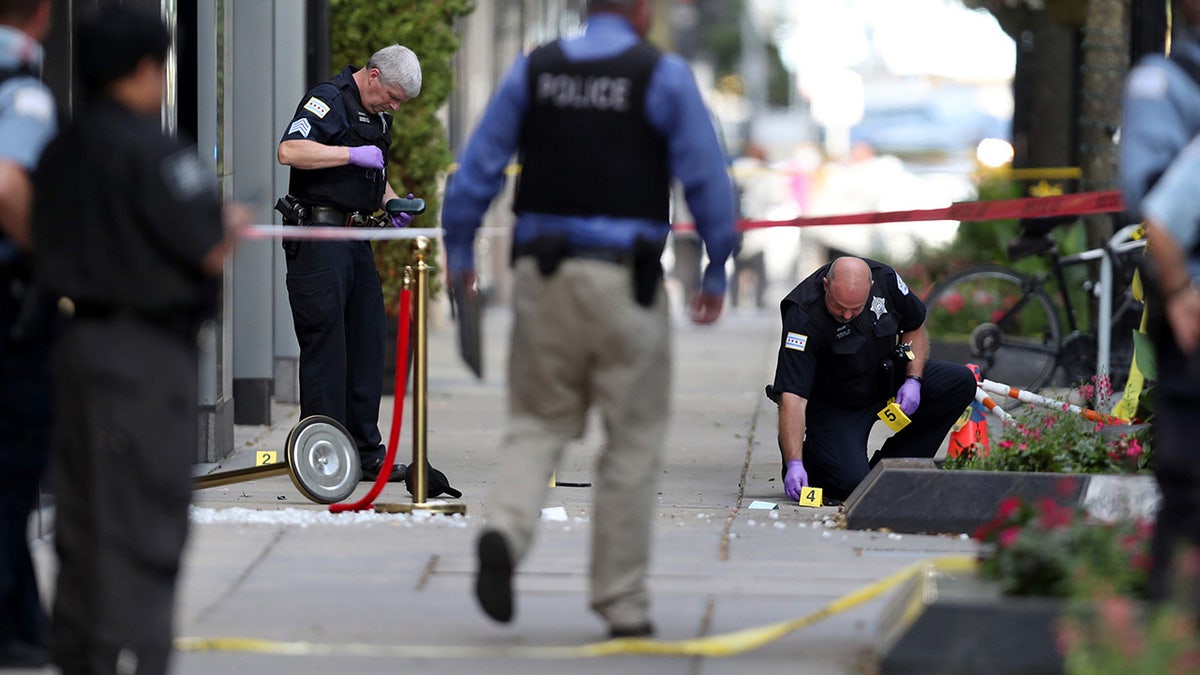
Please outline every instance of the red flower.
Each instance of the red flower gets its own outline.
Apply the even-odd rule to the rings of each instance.
[[[1070,525],[1073,515],[1071,509],[1064,507],[1060,507],[1052,498],[1044,498],[1038,501],[1041,511],[1039,524],[1043,529],[1050,530],[1064,528]]]
[[[1004,499],[998,506],[997,515],[997,519],[1008,519],[1021,509],[1022,502],[1020,497],[1011,496]]]
[[[1078,485],[1078,479],[1073,477],[1064,477],[1059,479],[1055,483],[1055,490],[1059,497],[1066,498],[1073,498]]]

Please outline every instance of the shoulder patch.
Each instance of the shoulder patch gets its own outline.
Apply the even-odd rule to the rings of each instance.
[[[37,86],[28,86],[18,89],[14,94],[13,111],[22,116],[31,118],[43,123],[49,123],[54,117],[54,104],[52,96],[45,90]]]
[[[298,133],[304,138],[308,138],[311,128],[311,124],[307,118],[301,118],[294,121],[290,126],[288,130],[287,135]]]
[[[1127,95],[1131,98],[1149,100],[1160,100],[1167,94],[1169,79],[1165,68],[1150,66],[1136,67],[1130,74],[1127,86]]]
[[[803,352],[806,348],[808,336],[806,335],[792,332],[788,332],[785,339],[785,348]]]
[[[330,110],[330,106],[316,97],[310,97],[304,106],[304,109],[312,113],[322,120]]]
[[[905,283],[897,271],[896,276],[897,285],[903,296],[909,294],[909,287]]]
[[[210,190],[215,190],[216,185],[215,179],[193,151],[184,150],[171,155],[164,159],[161,165],[162,179],[173,197],[180,201],[190,201]]]

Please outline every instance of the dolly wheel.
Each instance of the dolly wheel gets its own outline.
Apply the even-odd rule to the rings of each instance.
[[[302,420],[290,431],[286,445],[286,456],[291,479],[300,492],[314,502],[325,504],[340,502],[351,495],[361,479],[361,469],[358,451],[348,431],[337,421],[327,416],[313,415]]]

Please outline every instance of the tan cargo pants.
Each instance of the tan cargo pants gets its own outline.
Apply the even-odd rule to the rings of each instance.
[[[645,585],[657,481],[668,419],[671,369],[669,316],[665,291],[659,288],[653,307],[645,308],[634,302],[630,268],[607,262],[567,258],[553,276],[543,279],[531,258],[520,258],[515,267],[514,312],[509,363],[509,419],[491,497],[485,515],[489,526],[503,533],[515,562],[519,562],[530,548],[551,475],[567,443],[583,435],[587,411],[594,404],[601,412],[605,437],[593,481],[594,501],[590,579],[592,608],[612,626],[633,626],[648,621],[649,598]]]

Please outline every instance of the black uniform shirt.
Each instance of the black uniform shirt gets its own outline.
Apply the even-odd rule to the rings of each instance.
[[[864,311],[846,324],[839,324],[826,309],[823,281],[830,265],[820,268],[797,286],[781,303],[783,326],[774,384],[768,388],[768,394],[777,401],[780,393],[785,392],[838,407],[851,409],[872,406],[891,395],[895,375],[884,372],[881,362],[892,355],[900,333],[916,330],[924,323],[926,308],[891,267],[868,259],[873,282],[872,289]]]
[[[292,120],[280,140],[309,140],[325,145],[350,147],[368,145],[379,147],[386,160],[390,144],[391,115],[385,112],[371,113],[362,105],[360,92],[353,77],[354,66],[347,66],[340,74],[310,90],[297,107]],[[331,206],[350,211],[375,212],[381,207],[386,181],[386,170],[370,169],[352,165],[310,170],[291,168],[289,192],[304,203]]]
[[[46,148],[35,174],[33,222],[36,272],[47,290],[83,302],[112,308],[165,314],[205,312],[213,308],[220,283],[202,274],[201,262],[224,237],[216,177],[201,161],[193,148],[164,134],[157,116],[142,116],[111,100],[99,99],[85,104],[68,127]]]

